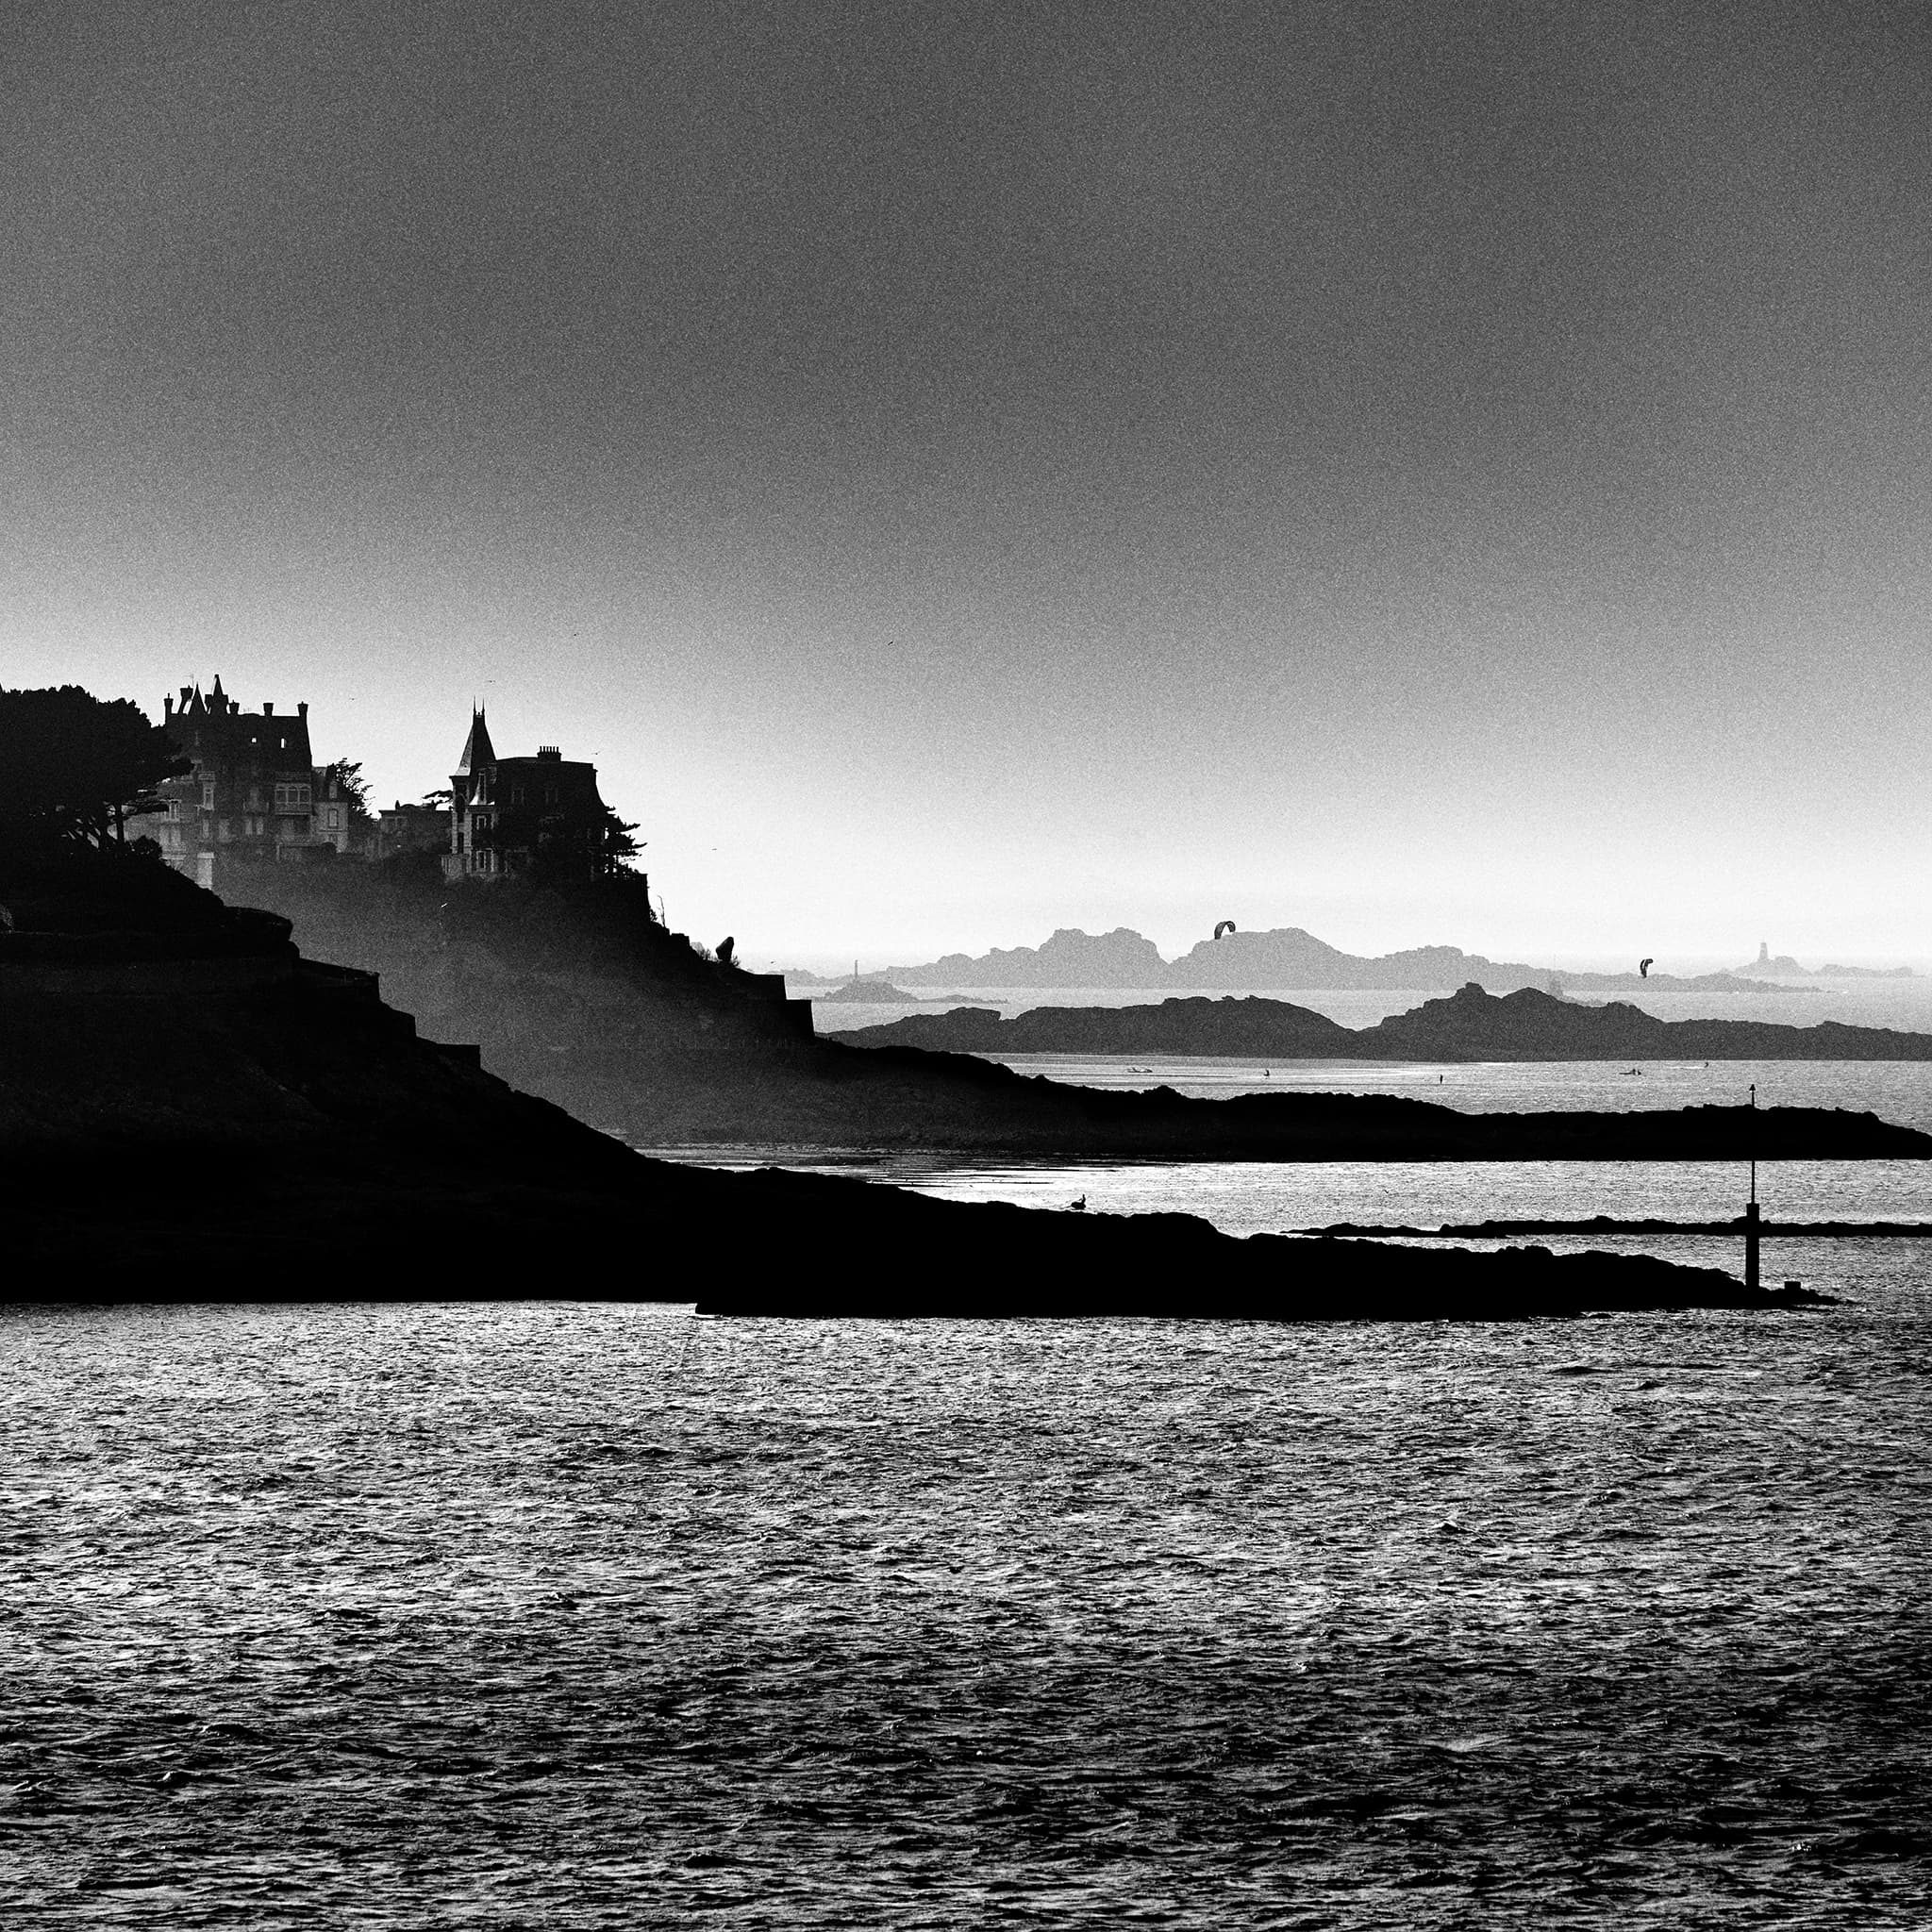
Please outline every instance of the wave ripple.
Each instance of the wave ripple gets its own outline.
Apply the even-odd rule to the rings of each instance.
[[[13,1923],[102,1926],[1159,1925],[1924,1925],[1932,1898],[1926,1322],[1907,1305],[1801,1318],[1647,1317],[1502,1329],[694,1323],[681,1308],[546,1306],[13,1310],[0,1326],[4,1735],[0,1735],[0,1898]]]

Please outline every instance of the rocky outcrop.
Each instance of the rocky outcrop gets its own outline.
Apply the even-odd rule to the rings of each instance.
[[[1468,985],[1451,998],[1432,1000],[1363,1031],[1357,1057],[1386,1059],[1519,1060],[1714,1059],[1932,1060],[1932,1036],[1829,1021],[1801,1027],[1749,1020],[1665,1021],[1626,1003],[1589,1004],[1555,998],[1527,989],[1498,999]]]
[[[708,1290],[697,1305],[702,1314],[793,1318],[1135,1318],[1290,1322],[1438,1320],[1449,1307],[1463,1320],[1506,1321],[1661,1307],[1807,1308],[1827,1300],[1800,1289],[1749,1290],[1718,1269],[1690,1268],[1650,1257],[1594,1252],[1558,1256],[1539,1245],[1490,1253],[1261,1235],[1240,1243],[1244,1266],[1219,1270],[1208,1224],[1180,1216],[1092,1217],[1073,1227],[1075,1217],[1061,1215],[1037,1237],[1054,1251],[1054,1264],[1017,1277],[970,1266],[956,1270],[943,1285],[922,1280],[917,1270],[891,1275],[826,1276],[815,1282],[733,1282]],[[1150,1238],[1173,1259],[1193,1264],[1164,1277],[1144,1259]],[[993,1213],[1015,1219],[1027,1210],[999,1207]]]
[[[1006,1020],[993,1008],[968,1007],[847,1030],[836,1036],[842,1044],[861,1046],[900,1045],[942,1052],[1018,1056],[1040,1054],[1206,1055],[1321,1058],[1348,1057],[1360,1034],[1306,1008],[1253,996],[1245,998],[1191,998],[1106,1008],[1039,1007]]]
[[[478,1042],[488,1064],[517,1084],[541,1091],[548,1063],[606,1051],[637,1062],[656,1056],[749,1052],[761,1057],[813,1043],[809,1001],[788,999],[782,975],[752,973],[702,952],[658,922],[641,881],[623,877],[575,887],[539,887],[518,879],[445,883],[432,866],[403,864],[375,867],[350,862],[332,866],[231,868],[225,889],[232,897],[287,918],[304,953],[381,974],[386,996],[433,1036]]]
[[[1498,997],[1473,984],[1364,1029],[1348,1029],[1304,1007],[1257,997],[1175,1000],[1114,1008],[1038,1008],[1007,1020],[991,1008],[966,1008],[850,1030],[838,1036],[844,1044],[862,1047],[903,1046],[1008,1057],[1034,1054],[1106,1054],[1384,1061],[1932,1060],[1932,1035],[1825,1022],[1804,1027],[1744,1020],[1665,1021],[1626,1003],[1586,1004],[1526,989]]]
[[[814,995],[814,1000],[832,1003],[905,1005],[917,1004],[916,998],[881,976],[856,977],[830,991]]]

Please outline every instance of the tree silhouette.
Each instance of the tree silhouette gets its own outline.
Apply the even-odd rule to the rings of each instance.
[[[0,691],[0,838],[24,848],[126,843],[126,819],[164,808],[155,790],[164,780],[189,774],[192,764],[131,700],[99,701],[77,685],[56,688]]]
[[[511,856],[516,869],[539,883],[552,884],[618,876],[630,871],[629,863],[643,848],[633,836],[639,825],[623,820],[609,806],[599,803],[591,813],[564,806],[498,805],[491,809],[491,824],[475,835],[477,847]]]
[[[339,758],[319,770],[324,782],[331,778],[336,779],[341,798],[347,803],[351,834],[357,837],[366,833],[375,821],[370,809],[367,782],[361,778],[361,763]]]
[[[602,842],[599,866],[600,875],[608,876],[628,869],[628,862],[644,848],[632,835],[640,828],[637,823],[624,821],[609,806],[603,808]]]

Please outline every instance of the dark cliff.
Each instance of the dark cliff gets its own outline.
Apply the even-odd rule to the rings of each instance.
[[[1745,1124],[1716,1108],[1691,1116],[1472,1116],[1407,1100],[1316,1094],[1206,1102],[1168,1092],[1109,1093],[1034,1078],[954,1052],[875,1052],[812,1038],[799,1024],[807,1003],[782,1001],[778,979],[717,965],[657,924],[621,885],[558,895],[491,884],[452,891],[433,873],[383,877],[354,867],[267,869],[240,887],[291,919],[304,951],[381,972],[384,993],[441,1039],[476,1041],[486,1069],[591,1124],[643,1145],[733,1144],[936,1149],[998,1154],[1175,1159],[1297,1159],[1740,1158]],[[1918,1138],[1875,1122],[1824,1114],[1778,1117],[1788,1151],[1845,1158],[1922,1152]],[[1294,1024],[1328,1030],[1333,1024],[1309,1013]],[[1228,1003],[1180,1002],[1203,1010]]]
[[[260,1302],[404,1297],[709,1300],[729,1311],[808,1313],[861,1302],[871,1313],[1157,1312],[1286,1319],[1514,1317],[1601,1307],[1780,1306],[1719,1274],[1611,1257],[1473,1257],[1366,1244],[1233,1240],[1189,1217],[1095,1218],[941,1202],[849,1181],[788,1174],[722,1174],[647,1159],[482,1072],[472,1051],[425,1042],[363,974],[302,959],[277,919],[238,913],[145,861],[109,854],[52,883],[0,874],[13,929],[0,935],[0,1198],[12,1300]]]
[[[768,1054],[813,1041],[809,1002],[787,999],[782,975],[750,973],[704,954],[657,922],[641,881],[626,876],[572,886],[537,886],[519,880],[445,882],[433,863],[420,856],[394,864],[232,867],[225,878],[225,897],[286,917],[305,954],[380,974],[385,996],[435,1037],[481,1042],[488,1063],[509,1078],[591,1050],[642,1056],[750,1049]]]

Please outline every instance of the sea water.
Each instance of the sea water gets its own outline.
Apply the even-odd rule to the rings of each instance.
[[[1475,1326],[699,1321],[680,1307],[571,1304],[43,1308],[0,1315],[0,1911],[19,1926],[933,1927],[1923,1927],[1932,1916],[1932,1518],[1924,1243],[1844,1243],[1857,1303],[1810,1313],[1662,1315]]]
[[[1279,1232],[1340,1222],[1429,1226],[1491,1218],[1585,1219],[1597,1216],[1724,1220],[1740,1214],[1755,1185],[1766,1220],[1932,1220],[1932,1164],[1910,1160],[1758,1162],[1754,1174],[1748,1162],[1098,1162],[754,1147],[725,1149],[682,1147],[653,1152],[727,1168],[773,1164],[853,1174],[946,1197],[1062,1208],[1083,1198],[1091,1210],[1196,1213],[1230,1234]],[[1631,1111],[1706,1106],[1761,1105],[1848,1109],[1932,1133],[1932,1063],[1777,1062],[1512,1063],[1363,1067],[1319,1063],[1027,1056],[1008,1062],[1028,1075],[1105,1088],[1164,1084],[1199,1098],[1244,1092],[1380,1092],[1472,1112],[1561,1110]]]
[[[918,1927],[1922,1927],[1932,1921],[1932,1242],[1771,1238],[1764,1267],[1844,1297],[1819,1311],[1617,1316],[1504,1326],[708,1321],[680,1307],[607,1303],[0,1310],[0,1912],[27,1926]],[[1101,1209],[1190,1208],[1235,1233],[1346,1219],[1431,1224],[1491,1214],[1735,1213],[1746,1181],[1735,1164],[1007,1165],[816,1160],[947,1195]],[[1758,1191],[1772,1217],[1932,1218],[1918,1162],[1767,1165]],[[1667,1237],[1598,1242],[1736,1265],[1735,1243]]]

